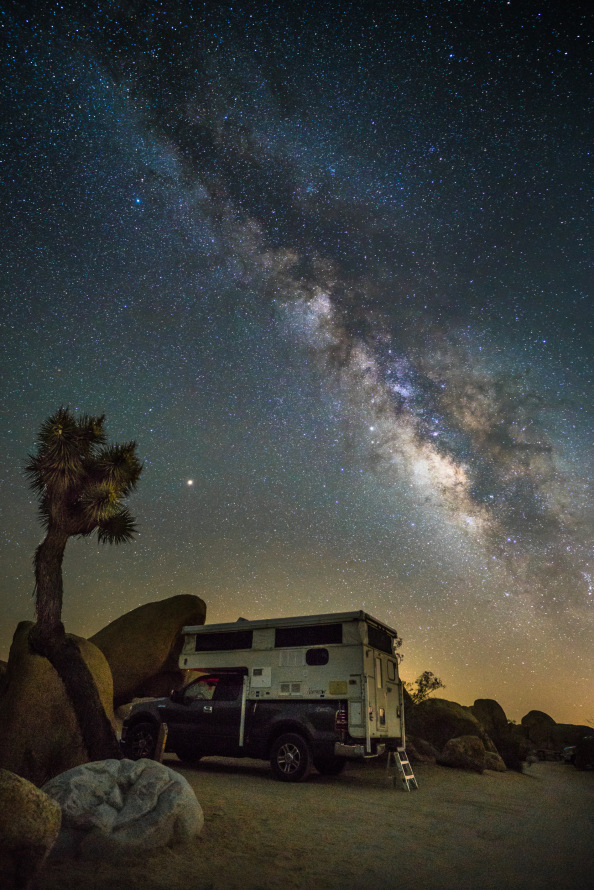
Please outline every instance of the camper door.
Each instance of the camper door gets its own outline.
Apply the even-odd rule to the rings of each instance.
[[[369,711],[368,715],[370,731],[373,737],[400,737],[402,733],[402,727],[397,664],[396,660],[384,653],[373,649],[367,662],[372,661],[368,666],[368,699]]]

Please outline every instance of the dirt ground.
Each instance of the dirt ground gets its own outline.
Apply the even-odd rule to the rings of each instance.
[[[536,763],[522,774],[487,772],[481,775],[430,765],[416,766],[419,790],[408,793],[391,785],[383,762],[349,765],[343,776],[330,778],[313,773],[304,784],[285,784],[273,781],[266,763],[207,758],[196,769],[182,768],[173,755],[164,762],[182,773],[192,785],[205,813],[204,834],[191,845],[128,861],[106,861],[50,859],[38,884],[39,890],[229,890],[266,890],[276,888],[315,888],[319,890],[487,890],[580,890],[594,887],[594,772],[580,772],[563,763]]]

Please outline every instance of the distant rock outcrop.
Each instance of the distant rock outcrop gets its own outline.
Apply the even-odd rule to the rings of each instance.
[[[0,769],[0,886],[5,890],[28,888],[37,874],[58,836],[61,823],[61,810],[58,804],[28,781],[8,770]]]
[[[110,666],[113,678],[115,709],[137,697],[162,695],[183,683],[183,674],[178,668],[178,660],[183,642],[181,631],[185,625],[204,625],[206,614],[206,605],[199,597],[192,595],[178,595],[163,600],[143,605],[123,615],[91,637],[90,641],[102,651]]]
[[[553,718],[544,712],[537,710],[532,710],[522,718],[521,725],[517,728],[534,748],[542,754],[554,755],[560,753],[565,746],[575,745],[584,736],[592,733],[592,728],[585,725],[556,723]]]
[[[128,760],[108,760],[89,763],[57,776],[43,787],[43,791],[60,804],[63,814],[62,828],[56,847],[57,851],[76,855],[109,856],[115,853],[138,853],[174,843],[192,840],[201,832],[204,822],[203,811],[186,779],[174,770],[152,760],[144,759],[135,762]]]
[[[566,746],[574,746],[584,737],[594,734],[593,726],[556,723],[551,730],[551,741],[555,750],[560,751]]]
[[[46,658],[30,651],[28,639],[29,631],[34,625],[30,622],[21,622],[16,629],[10,651],[3,693],[0,698],[0,767],[7,769],[39,785],[55,775],[87,761],[87,753],[82,740],[75,713],[58,674]],[[94,679],[108,718],[114,723],[112,682],[110,669],[101,651],[87,640],[70,634],[69,638],[75,640]]]

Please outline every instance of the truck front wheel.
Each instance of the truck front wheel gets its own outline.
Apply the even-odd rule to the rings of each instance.
[[[310,772],[312,764],[312,754],[308,741],[300,735],[295,733],[288,733],[280,736],[275,741],[271,750],[271,766],[274,777],[279,780],[287,782],[298,782],[304,780]]]
[[[147,722],[142,722],[136,724],[129,729],[127,733],[124,745],[124,751],[127,757],[133,760],[145,758],[152,758],[155,752],[158,734],[158,727],[151,723]]]
[[[173,749],[178,758],[185,764],[192,766],[196,766],[202,757],[202,753],[188,745],[179,744]]]

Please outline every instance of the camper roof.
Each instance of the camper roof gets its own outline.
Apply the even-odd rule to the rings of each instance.
[[[314,623],[319,624],[335,623],[347,621],[363,620],[370,624],[383,628],[391,635],[397,638],[397,631],[370,615],[362,611],[334,613],[250,621],[240,618],[235,622],[206,625],[187,626],[181,631],[185,634],[197,634],[213,632],[238,630],[239,629],[245,630],[259,628],[306,625]]]

